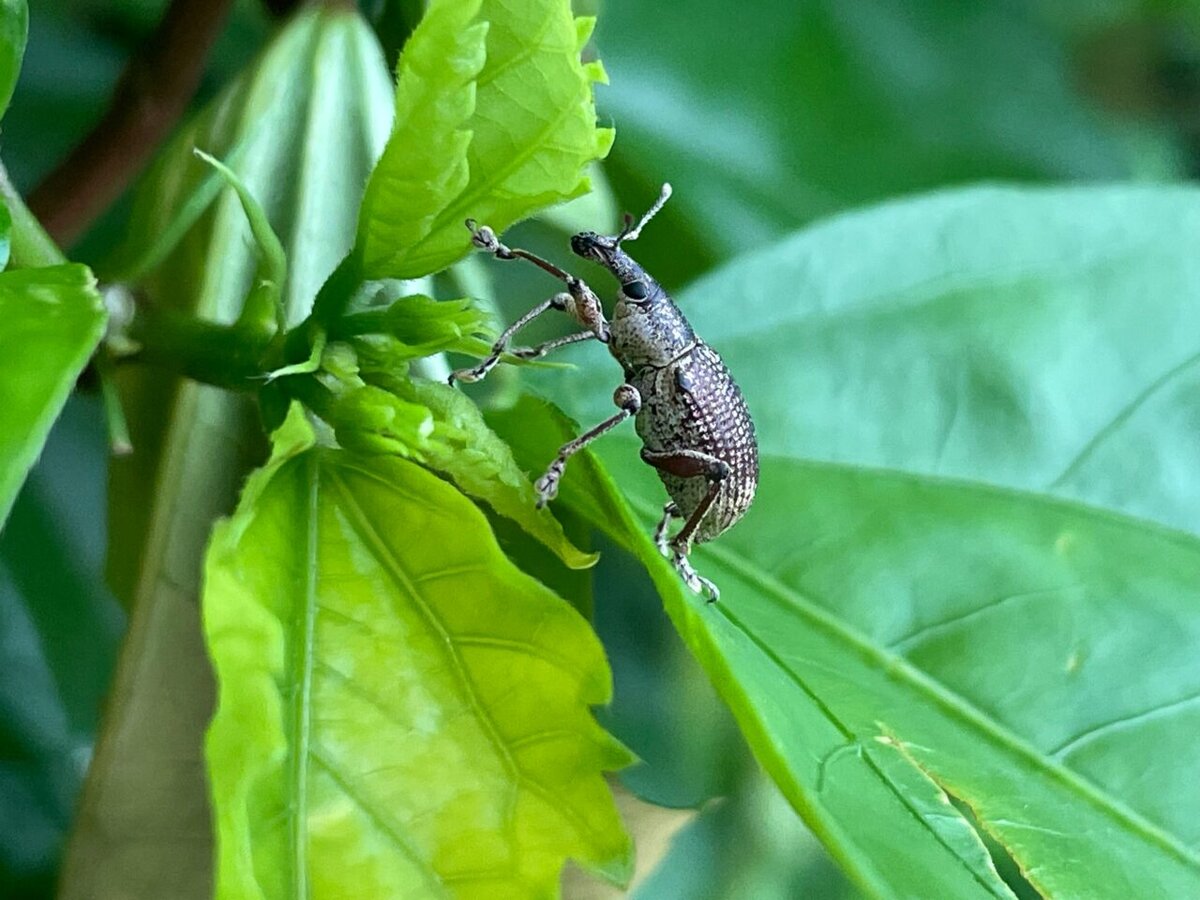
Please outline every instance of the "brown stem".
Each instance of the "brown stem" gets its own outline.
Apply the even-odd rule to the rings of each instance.
[[[29,196],[29,206],[53,238],[63,247],[72,244],[122,193],[184,113],[201,80],[207,55],[234,0],[173,0],[148,42],[130,59],[116,87],[109,108],[87,136]]]

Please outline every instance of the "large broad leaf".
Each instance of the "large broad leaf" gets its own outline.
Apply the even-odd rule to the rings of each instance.
[[[1047,191],[984,189],[932,197],[835,220],[728,267],[683,294],[681,302],[702,334],[721,350],[746,390],[766,453],[758,501],[744,523],[694,555],[698,567],[724,589],[721,603],[709,607],[685,592],[641,537],[657,515],[663,492],[626,437],[599,446],[638,515],[627,542],[651,564],[678,627],[736,713],[757,754],[816,832],[861,882],[883,893],[968,897],[1002,892],[967,824],[944,800],[953,796],[1014,856],[1029,881],[1049,896],[1191,896],[1200,892],[1195,772],[1200,763],[1194,735],[1200,716],[1200,465],[1200,365],[1196,347],[1200,193],[1190,189],[1108,188]],[[557,392],[587,421],[604,410],[591,376],[557,377]],[[563,500],[602,523],[617,520],[593,498],[571,498],[567,473]]]
[[[208,737],[208,763],[218,828],[218,896],[530,897],[550,894],[567,856],[618,881],[628,875],[631,851],[601,773],[627,764],[629,754],[593,721],[587,705],[606,702],[612,688],[601,646],[585,622],[569,605],[513,566],[498,548],[483,517],[466,498],[424,469],[394,457],[367,457],[313,446],[313,431],[296,406],[278,434],[272,462],[251,478],[235,516],[216,528],[206,567],[204,624],[219,683],[219,706]]]
[[[604,156],[612,141],[612,130],[597,128],[591,86],[604,76],[598,62],[582,63],[579,56],[594,20],[574,18],[566,0],[445,0],[433,3],[405,47],[398,68],[396,128],[367,188],[356,250],[366,277],[413,277],[438,271],[469,252],[470,240],[462,222],[469,216],[500,230],[539,209],[585,193],[590,185],[583,171],[589,162]]]
[[[91,272],[82,265],[64,265],[44,269],[13,271],[0,274],[0,357],[5,361],[0,376],[0,524],[6,518],[18,490],[37,457],[53,423],[103,333],[106,316]]]
[[[675,3],[607,3],[595,38],[613,83],[601,96],[601,111],[618,123],[623,135],[607,167],[624,203],[639,206],[655,195],[659,183],[671,180],[677,191],[658,223],[645,231],[638,248],[660,277],[678,283],[707,271],[712,261],[759,246],[816,217],[901,193],[987,178],[1046,179],[1116,177],[1163,166],[1155,158],[1171,159],[1170,143],[1151,129],[1101,118],[1081,90],[1081,79],[1062,37],[1038,21],[1026,2],[977,4],[967,8],[934,0],[805,0],[776,0],[733,6],[720,0],[681,0]]]
[[[201,636],[197,599],[203,554],[213,519],[232,510],[241,477],[262,451],[257,411],[245,398],[129,366],[119,377],[136,453],[112,465],[109,578],[123,601],[134,609],[96,754],[88,776],[62,879],[64,898],[156,896],[184,899],[211,897],[212,838],[202,754],[203,732],[212,711],[213,686]],[[134,277],[152,302],[223,322],[236,320],[258,264],[245,213],[232,190],[220,196],[221,178],[191,152],[196,145],[226,160],[262,204],[290,259],[284,300],[293,321],[304,316],[314,293],[352,242],[360,192],[391,125],[391,89],[380,51],[367,25],[350,10],[326,8],[293,16],[250,69],[168,145],[137,188],[127,245],[113,272]]]

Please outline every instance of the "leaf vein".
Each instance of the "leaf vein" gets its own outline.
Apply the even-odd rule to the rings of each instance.
[[[1082,747],[1111,733],[1137,727],[1184,710],[1200,701],[1200,691],[1188,695],[1144,710],[1140,712],[1129,714],[1091,727],[1070,738],[1050,753],[1055,758],[1061,760]]]
[[[323,769],[346,797],[371,820],[373,824],[390,837],[405,856],[410,859],[440,896],[446,896],[445,885],[442,878],[430,862],[423,857],[368,799],[365,795],[330,762],[319,749],[314,747],[310,751],[312,760]]]
[[[1136,413],[1145,404],[1157,393],[1175,379],[1200,361],[1199,351],[1169,369],[1136,394],[1132,400],[1121,409],[1085,443],[1083,447],[1056,478],[1049,485],[1050,490],[1061,487],[1077,473],[1092,455],[1110,438],[1117,433]]]

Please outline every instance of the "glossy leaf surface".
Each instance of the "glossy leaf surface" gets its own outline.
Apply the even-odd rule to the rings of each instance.
[[[618,881],[628,876],[631,850],[601,772],[627,764],[629,754],[593,721],[587,705],[606,702],[612,686],[601,646],[585,622],[570,606],[512,565],[500,552],[481,513],[454,489],[415,464],[387,456],[363,457],[313,446],[313,434],[297,406],[276,436],[273,460],[251,478],[235,516],[217,527],[206,566],[204,624],[219,683],[219,706],[206,742],[218,830],[218,897],[383,896],[527,897],[550,893],[566,856]]]
[[[137,895],[201,900],[212,896],[212,828],[202,757],[202,736],[212,711],[214,689],[200,630],[198,596],[203,554],[214,519],[232,510],[241,480],[262,452],[258,412],[245,397],[131,367],[120,372],[120,386],[136,453],[111,465],[109,580],[122,600],[134,610],[61,879],[61,897],[99,900]],[[359,196],[391,124],[391,88],[382,55],[368,26],[350,10],[328,8],[303,11],[282,27],[250,68],[168,143],[135,190],[132,218],[121,254],[107,268],[116,277],[131,278],[152,302],[225,323],[237,320],[252,283],[258,257],[245,213],[234,191],[224,191],[221,177],[192,154],[197,146],[225,160],[261,204],[290,261],[283,295],[291,322],[306,315],[313,295],[352,242]]]
[[[553,552],[570,568],[582,569],[593,565],[597,556],[582,552],[568,540],[561,525],[548,508],[537,508],[538,496],[527,473],[518,465],[509,446],[492,431],[473,402],[462,393],[446,385],[420,380],[411,381],[395,379],[389,382],[389,390],[404,399],[426,407],[434,417],[435,425],[431,438],[420,451],[419,458],[432,468],[445,474],[465,493],[485,502],[501,515],[511,520]]]
[[[473,0],[434,2],[405,47],[398,68],[396,128],[367,188],[357,247],[365,277],[416,277],[438,271],[468,253],[471,238],[462,223],[469,216],[500,230],[541,208],[580,195],[588,189],[585,166],[606,153],[612,141],[612,130],[597,128],[591,85],[604,77],[598,62],[582,64],[579,54],[591,30],[592,19],[575,19],[564,0]]]
[[[49,268],[13,271],[0,274],[0,355],[6,361],[0,376],[0,523],[6,518],[18,490],[41,450],[51,427],[103,333],[106,317],[91,271],[80,265],[64,265]]]
[[[1101,188],[1050,191],[985,189],[945,194],[839,218],[722,269],[680,296],[700,334],[720,349],[745,390],[766,452],[759,498],[744,523],[695,554],[696,566],[723,588],[722,603],[708,607],[683,591],[642,539],[627,538],[656,572],[675,623],[733,709],[761,761],[828,846],[865,885],[887,893],[930,892],[963,897],[999,891],[965,822],[938,798],[939,791],[966,804],[984,829],[1008,849],[1032,884],[1050,896],[1190,895],[1200,890],[1194,805],[1200,660],[1200,518],[1196,513],[1200,370],[1194,337],[1200,269],[1192,249],[1200,239],[1199,195],[1190,189]],[[636,509],[638,536],[652,528],[663,493],[626,435],[598,447]],[[605,408],[591,373],[560,376],[554,390],[587,422]],[[563,497],[583,512],[596,501]]]

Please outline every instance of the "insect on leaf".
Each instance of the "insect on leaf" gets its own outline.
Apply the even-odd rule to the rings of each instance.
[[[679,589],[645,539],[663,494],[626,435],[596,446],[637,514],[624,539],[655,575],[674,623],[734,712],[757,756],[816,833],[859,881],[881,894],[991,896],[1001,891],[950,799],[964,805],[1045,896],[1191,896],[1200,894],[1200,833],[1195,816],[1200,684],[1200,466],[1196,466],[1200,416],[1199,297],[1200,192],[1189,188],[1106,187],[1052,190],[986,189],[951,192],[840,217],[728,265],[682,294],[692,322],[723,353],[755,412],[765,451],[759,497],[743,523],[693,554],[697,569],[721,585],[722,602],[707,607]],[[569,372],[556,380],[562,395],[584,398],[584,386]],[[574,499],[569,472],[561,496],[584,513],[596,503]],[[591,396],[569,408],[582,419],[602,405]]]

